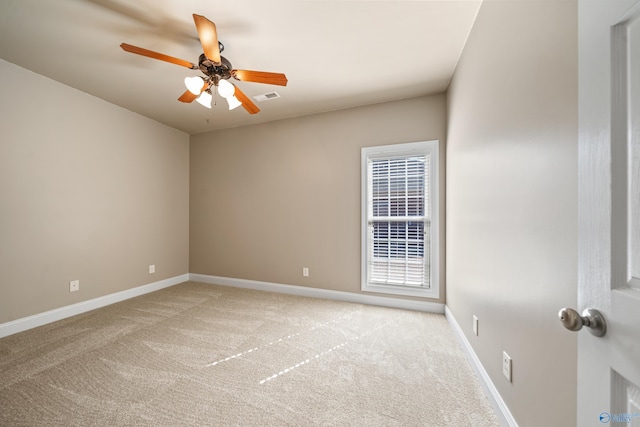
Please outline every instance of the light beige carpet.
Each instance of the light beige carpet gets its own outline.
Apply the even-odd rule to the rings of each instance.
[[[500,424],[443,316],[437,315],[189,282],[1,339],[0,344],[0,426],[217,426],[226,425],[261,426],[281,425],[302,426],[495,426]]]

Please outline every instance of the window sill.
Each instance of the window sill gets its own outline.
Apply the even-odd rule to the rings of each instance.
[[[399,286],[379,284],[367,284],[362,284],[361,290],[367,292],[371,292],[389,294],[400,296],[410,296],[439,299],[439,293],[437,288],[415,288],[404,286]]]

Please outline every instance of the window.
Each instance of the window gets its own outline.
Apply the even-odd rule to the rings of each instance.
[[[438,298],[439,294],[438,271],[438,141],[421,142],[362,148],[362,290],[367,291]]]

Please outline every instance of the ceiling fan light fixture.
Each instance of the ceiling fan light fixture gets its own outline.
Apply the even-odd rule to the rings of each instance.
[[[187,88],[192,94],[196,95],[200,95],[201,92],[204,85],[204,81],[201,77],[197,76],[193,76],[195,77],[186,77],[184,81]]]
[[[211,109],[212,97],[212,96],[209,92],[205,91],[196,99],[197,102],[207,108]]]
[[[289,83],[284,73],[278,73],[250,70],[234,69],[229,61],[220,54],[225,49],[217,37],[216,24],[202,15],[192,14],[200,42],[204,52],[199,57],[198,62],[194,63],[158,52],[125,43],[119,45],[126,52],[174,64],[193,70],[199,70],[204,73],[204,77],[188,77],[183,80],[187,89],[177,100],[184,103],[190,103],[196,100],[205,107],[211,108],[213,95],[212,90],[216,90],[221,96],[228,100],[230,110],[241,106],[250,114],[257,114],[261,110],[243,93],[241,88],[226,80],[232,77],[239,81],[285,86]],[[210,88],[215,85],[215,89]]]
[[[224,98],[228,98],[234,96],[235,90],[235,86],[226,80],[221,79],[218,83],[218,92],[220,96]]]
[[[229,110],[232,110],[242,105],[242,103],[233,95],[230,96],[226,98],[228,102],[229,106]]]

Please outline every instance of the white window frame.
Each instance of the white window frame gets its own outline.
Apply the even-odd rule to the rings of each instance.
[[[415,296],[433,298],[439,298],[439,220],[438,216],[439,208],[439,165],[438,140],[407,143],[368,147],[362,147],[361,152],[361,291],[384,293],[406,296]],[[430,231],[429,248],[425,248],[425,254],[428,250],[430,260],[425,260],[430,265],[429,287],[417,287],[406,285],[395,285],[376,283],[371,283],[369,279],[369,270],[368,266],[370,257],[369,248],[370,229],[369,224],[371,220],[369,206],[372,195],[369,180],[369,160],[387,158],[409,156],[413,155],[425,155],[430,156],[429,181],[430,188],[427,208],[430,212],[425,212],[425,221],[430,221]]]

